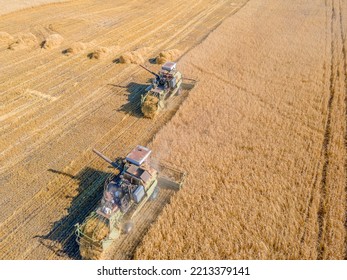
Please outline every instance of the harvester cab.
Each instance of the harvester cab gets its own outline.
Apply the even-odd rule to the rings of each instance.
[[[181,91],[182,78],[182,74],[177,70],[177,64],[174,62],[166,62],[162,67],[158,74],[155,73],[150,70],[142,65],[140,66],[155,76],[150,86],[146,88],[146,92],[141,98],[141,110],[145,117],[154,118],[158,111],[165,108],[165,101],[171,97],[175,94]]]

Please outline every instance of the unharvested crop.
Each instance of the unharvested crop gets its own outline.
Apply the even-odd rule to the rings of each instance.
[[[180,66],[185,76],[199,76],[199,83],[173,118],[156,136],[151,146],[157,156],[185,169],[189,174],[185,186],[173,200],[146,236],[135,257],[139,259],[346,259],[346,177],[346,90],[347,82],[345,29],[347,20],[347,5],[341,1],[327,1],[325,6],[312,2],[292,1],[288,2],[268,1],[250,1],[240,12],[227,20],[200,45],[180,60]],[[302,11],[309,11],[316,16],[311,17]]]

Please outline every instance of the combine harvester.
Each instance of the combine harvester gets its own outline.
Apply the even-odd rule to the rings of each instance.
[[[114,241],[122,236],[131,232],[134,226],[133,219],[141,210],[148,200],[152,200],[156,198],[161,188],[166,188],[178,190],[182,187],[185,177],[185,173],[170,167],[160,164],[155,168],[151,165],[150,160],[151,149],[141,146],[137,146],[124,158],[118,158],[114,162],[96,150],[94,152],[115,168],[115,173],[110,176],[105,182],[103,196],[101,201],[97,207],[85,220],[81,225],[77,223],[76,228],[77,241],[79,245],[80,254],[83,259],[100,259],[102,255],[110,246]]]
[[[158,74],[141,65],[140,66],[156,77],[152,80],[152,84],[146,88],[146,93],[142,95],[141,100],[141,110],[145,117],[154,118],[159,111],[165,108],[167,100],[176,94],[180,94],[183,84],[183,78],[181,73],[176,69],[177,65],[175,62],[166,62],[162,67]],[[191,81],[196,82],[196,80],[190,79],[184,79]],[[190,86],[193,87],[194,83]]]

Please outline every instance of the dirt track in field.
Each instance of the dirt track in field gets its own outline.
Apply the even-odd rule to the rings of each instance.
[[[0,16],[0,31],[12,38],[0,41],[0,202],[0,259],[74,259],[79,257],[76,244],[73,240],[73,225],[81,221],[93,209],[100,198],[102,183],[111,170],[90,151],[95,147],[111,157],[122,156],[137,144],[146,144],[163,125],[170,120],[179,105],[187,96],[187,91],[173,100],[173,104],[154,121],[142,118],[138,105],[140,95],[151,75],[137,65],[118,64],[117,59],[121,54],[141,48],[147,65],[156,71],[159,65],[151,65],[150,60],[164,50],[177,48],[183,54],[198,44],[227,17],[233,14],[243,6],[244,1],[145,1],[110,1],[90,1],[83,0],[38,7]],[[50,34],[58,33],[65,39],[54,48],[46,49],[39,47]],[[13,50],[8,48],[16,38],[30,32],[37,38],[36,42],[25,45],[15,44]],[[101,46],[111,51],[102,59],[90,59],[88,55]],[[77,42],[82,42],[86,48],[73,55],[63,53]]]

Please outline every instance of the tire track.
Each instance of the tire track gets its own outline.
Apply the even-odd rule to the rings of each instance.
[[[344,21],[342,10],[342,4],[341,0],[339,0],[339,5],[340,9],[339,10],[340,32],[340,36],[342,43],[342,54],[343,64],[344,86],[344,94],[345,116],[345,133],[344,137],[345,153],[347,155],[347,60],[346,41],[346,32],[343,25]],[[345,186],[345,206],[346,208],[345,215],[345,260],[347,260],[347,179],[346,177]],[[345,174],[347,174],[347,157],[346,155],[344,168],[345,170]]]
[[[327,115],[322,152],[323,167],[322,168],[322,175],[320,187],[320,194],[319,209],[317,214],[319,230],[318,229],[317,252],[317,258],[321,260],[334,257],[334,255],[329,247],[334,241],[339,242],[334,235],[339,233],[339,227],[332,228],[333,221],[337,216],[332,211],[331,200],[335,195],[341,196],[341,186],[343,190],[345,209],[347,204],[347,177],[346,179],[347,170],[347,91],[346,87],[347,75],[345,38],[343,24],[342,8],[341,1],[333,0],[325,5],[330,15],[330,58],[329,97],[327,107]],[[342,158],[334,154],[338,146],[337,139],[341,139],[344,144],[344,154]],[[335,187],[332,176],[337,175],[338,166],[341,162],[343,160],[344,175],[338,176]],[[345,212],[343,224],[345,229],[342,241],[347,248],[347,224],[346,211]],[[344,125],[345,131],[338,130],[335,123],[341,121],[342,116],[344,119]],[[341,205],[337,205],[336,211],[339,213]],[[347,255],[347,249],[343,249],[345,259]],[[344,100],[344,103],[339,103],[339,100]]]
[[[315,199],[318,189],[319,195],[325,191],[326,171],[328,163],[326,159],[324,161],[323,159],[327,152],[326,142],[330,142],[328,137],[330,129],[326,121],[324,132],[324,136],[320,156],[317,160],[315,171],[312,178],[312,184],[310,189],[310,195],[307,201],[307,205],[306,210],[304,217],[304,224],[305,226],[300,239],[300,254],[304,259],[309,258],[305,254],[305,250],[304,245],[307,243],[306,238],[310,238],[306,235],[311,231],[309,221],[311,215],[311,211],[312,207],[315,202]],[[333,35],[329,33],[329,29],[331,32],[331,25],[329,28],[329,23],[332,24],[330,15],[330,21],[327,19],[329,18],[328,11],[328,5],[327,0],[325,0],[325,30],[326,28],[325,37],[325,53],[327,53],[329,46],[330,59],[329,66],[329,74],[328,71],[327,62],[325,57],[323,68],[324,69],[322,78],[323,84],[322,95],[325,96],[325,87],[329,82],[329,92],[330,94],[328,102],[328,115],[332,116],[331,115],[332,100],[331,91],[331,86],[332,74],[331,70],[332,66],[332,40],[327,37]],[[320,196],[319,200],[318,226],[319,226],[318,232],[317,247],[316,251],[319,252],[321,236],[322,236],[323,220],[321,215],[323,214],[322,201]],[[325,177],[323,178],[320,173],[323,170],[325,170]],[[328,74],[330,75],[328,80]],[[329,123],[330,126],[330,120]]]
[[[321,260],[323,259],[324,251],[323,237],[325,216],[326,215],[324,207],[325,200],[327,189],[326,181],[327,179],[327,172],[329,164],[329,156],[328,152],[331,139],[331,126],[332,106],[334,99],[335,94],[336,78],[336,71],[335,42],[333,37],[335,29],[334,31],[335,10],[334,1],[332,0],[331,5],[332,3],[330,22],[330,66],[329,89],[329,97],[327,107],[327,118],[325,127],[324,138],[322,148],[323,167],[322,168],[322,176],[320,184],[320,199],[318,213],[318,224],[319,228],[318,232],[317,251],[317,259]],[[327,2],[325,2],[327,10],[328,9]]]

